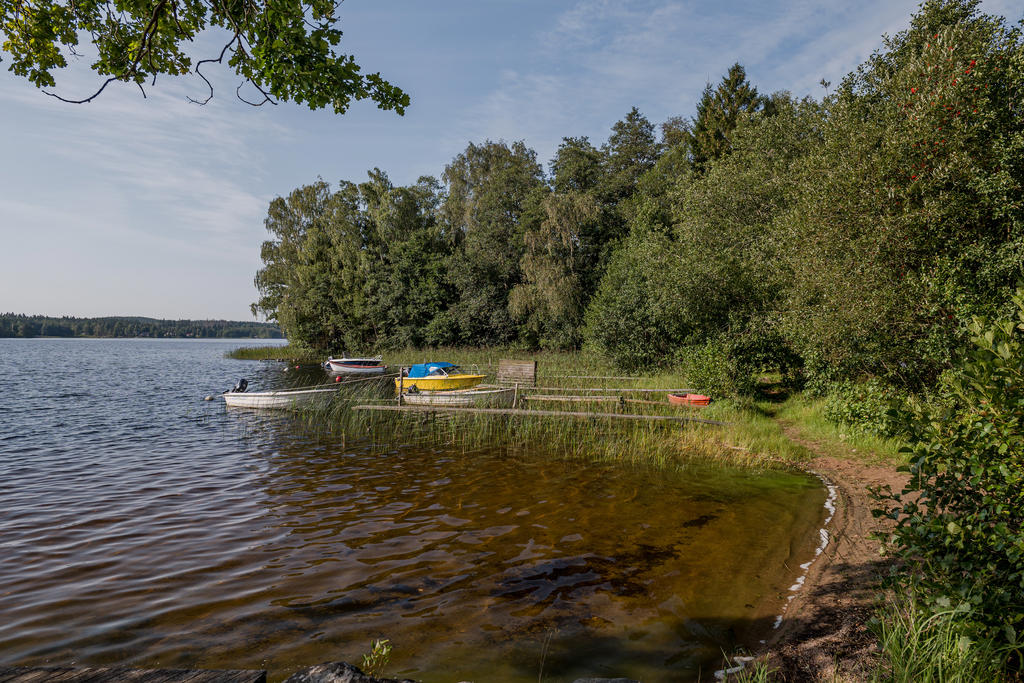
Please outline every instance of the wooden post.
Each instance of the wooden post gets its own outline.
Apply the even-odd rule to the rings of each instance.
[[[514,393],[512,407],[514,408],[518,407],[519,387],[518,381],[514,386]]]
[[[404,367],[400,367],[399,370],[398,402],[399,407],[403,405],[404,378]]]

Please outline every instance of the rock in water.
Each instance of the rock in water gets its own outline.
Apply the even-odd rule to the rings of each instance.
[[[289,677],[284,683],[418,683],[409,679],[380,679],[367,675],[353,665],[343,662],[330,662],[302,670]]]

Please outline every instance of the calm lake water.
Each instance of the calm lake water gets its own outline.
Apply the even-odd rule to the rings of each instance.
[[[359,664],[375,638],[388,638],[394,647],[385,673],[426,681],[571,681],[584,676],[629,676],[648,682],[708,679],[721,651],[764,636],[799,569],[813,554],[826,495],[819,481],[807,475],[698,469],[679,472],[558,459],[558,453],[448,452],[394,442],[384,449],[314,434],[287,415],[225,409],[222,401],[201,401],[247,377],[253,389],[287,385],[282,364],[229,360],[223,354],[239,345],[266,345],[268,341],[96,340],[0,340],[0,665],[111,665],[188,668],[267,668],[276,681],[305,666],[337,659]]]

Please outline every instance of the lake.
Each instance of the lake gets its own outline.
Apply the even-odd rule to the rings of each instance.
[[[628,676],[648,682],[708,679],[722,652],[763,639],[785,603],[785,595],[818,543],[826,493],[819,480],[803,473],[754,472],[704,466],[678,470],[561,458],[557,452],[453,451],[403,443],[379,444],[326,436],[286,414],[226,409],[222,401],[202,401],[247,377],[251,390],[290,385],[284,364],[227,359],[225,353],[241,345],[264,346],[274,340],[0,339],[0,665],[265,668],[276,681],[306,666],[337,659],[359,665],[375,639],[388,638],[393,648],[384,673],[434,683],[465,681],[572,681],[583,676]]]

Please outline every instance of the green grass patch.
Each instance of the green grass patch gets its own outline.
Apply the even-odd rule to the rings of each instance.
[[[829,420],[826,414],[826,400],[797,394],[778,404],[762,404],[762,409],[778,421],[791,425],[799,432],[802,439],[815,442],[825,451],[835,456],[872,463],[894,465],[904,464],[906,457],[897,451],[902,443],[898,440],[872,435]]]
[[[762,404],[743,402],[724,402],[717,406],[713,405],[707,414],[728,423],[721,433],[722,443],[728,449],[745,451],[752,456],[761,459],[792,463],[800,463],[813,457],[814,453],[805,446],[793,440],[786,435],[780,423],[774,419],[773,413]]]
[[[906,595],[883,605],[872,625],[882,652],[882,661],[873,678],[876,683],[971,683],[983,681],[996,682],[1010,680],[1007,664],[1012,652],[976,635],[977,630],[973,621],[973,608],[965,602],[955,606],[948,605],[927,611],[913,595]]]

